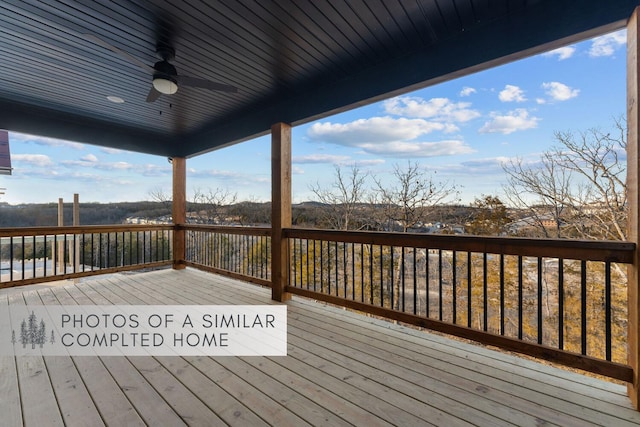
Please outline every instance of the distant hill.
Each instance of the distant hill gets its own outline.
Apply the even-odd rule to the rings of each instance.
[[[170,214],[171,210],[170,204],[159,202],[145,202],[95,203],[80,203],[80,224],[88,225],[121,224],[128,217],[135,216],[153,218]],[[0,205],[0,227],[57,226],[58,222],[57,216],[58,212],[58,206],[56,202],[46,204]],[[72,203],[64,203],[64,225],[72,225]]]

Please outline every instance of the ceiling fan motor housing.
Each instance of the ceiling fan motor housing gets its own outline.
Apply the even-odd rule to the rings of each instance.
[[[157,62],[154,66],[153,84],[156,89],[157,90],[164,94],[174,94],[177,90],[177,71],[174,66],[165,60]]]

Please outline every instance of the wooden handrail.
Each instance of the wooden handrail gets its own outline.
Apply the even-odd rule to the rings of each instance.
[[[94,225],[74,226],[52,227],[22,227],[0,228],[0,237],[35,236],[61,234],[81,234],[98,233],[121,232],[137,232],[148,231],[173,230],[174,226],[170,224],[124,224],[122,225]]]
[[[240,235],[267,236],[271,236],[271,228],[267,227],[255,227],[233,226],[204,225],[202,224],[180,224],[175,226],[179,229],[202,231],[209,231],[217,233],[224,233]]]
[[[615,241],[595,241],[563,239],[520,238],[427,234],[386,232],[348,231],[289,228],[283,231],[284,237],[289,238],[381,245],[401,247],[411,247],[462,251],[471,252],[567,259],[594,261],[605,261],[629,264],[633,262],[636,246],[633,242]]]

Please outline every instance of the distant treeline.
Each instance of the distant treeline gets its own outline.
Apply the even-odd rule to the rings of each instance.
[[[132,217],[151,219],[168,218],[171,214],[171,202],[140,201],[136,202],[102,203],[80,203],[80,225],[91,225],[120,224]],[[188,202],[187,209],[191,216],[199,214],[203,217],[215,218],[226,224],[250,226],[255,225],[268,225],[271,221],[271,203],[241,202],[232,205],[212,207]],[[57,226],[58,203],[32,204],[16,205],[0,204],[0,227]],[[292,219],[295,226],[326,228],[323,212],[328,207],[318,202],[305,202],[292,206]],[[434,220],[445,222],[463,222],[471,208],[459,206],[444,206],[440,208],[432,208]],[[64,225],[72,225],[72,203],[64,203]]]
[[[124,222],[127,217],[136,216],[148,218],[154,218],[170,214],[171,207],[159,202],[148,202],[97,203],[80,203],[80,225],[89,225],[119,224]],[[53,203],[44,204],[0,205],[0,227],[58,226],[58,203]],[[73,208],[72,203],[64,203],[64,225],[72,225],[73,219]]]

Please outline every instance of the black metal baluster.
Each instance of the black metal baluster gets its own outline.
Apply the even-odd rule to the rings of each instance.
[[[537,260],[537,324],[537,340],[538,344],[542,344],[543,340],[543,324],[542,311],[543,275],[542,265],[543,261],[542,257],[538,257]]]
[[[606,260],[605,265],[605,344],[605,357],[607,361],[611,361],[612,357],[612,322],[611,299],[612,288],[611,279],[611,262]]]
[[[472,253],[467,251],[467,327],[471,328],[472,322]]]
[[[587,355],[587,263],[584,259],[581,262],[581,352],[583,355]]]
[[[416,248],[413,248],[413,315],[417,314],[417,292],[418,294],[417,285],[417,265],[416,252]]]
[[[488,331],[488,275],[487,254],[486,251],[483,255],[483,329],[485,332]]]
[[[518,339],[522,340],[523,336],[523,260],[522,256],[518,256]]]
[[[457,297],[456,293],[457,287],[457,275],[456,269],[457,265],[456,258],[456,253],[455,249],[452,253],[452,285],[451,283],[452,289],[452,323],[455,324],[457,323]]]
[[[564,350],[564,263],[561,257],[558,261],[558,339],[559,349]]]
[[[405,313],[405,280],[406,276],[405,271],[406,266],[405,261],[405,246],[401,247],[401,275],[399,278],[401,281],[402,286],[401,291],[401,296],[402,300],[400,306],[401,304],[401,311]]]
[[[504,262],[504,254],[500,254],[500,267],[499,265],[500,273],[499,272],[500,280],[500,336],[505,334],[505,283],[504,277],[505,273]]]
[[[439,320],[442,321],[443,319],[443,270],[442,251],[440,248],[438,251],[438,280],[439,288],[438,286],[439,292]]]

